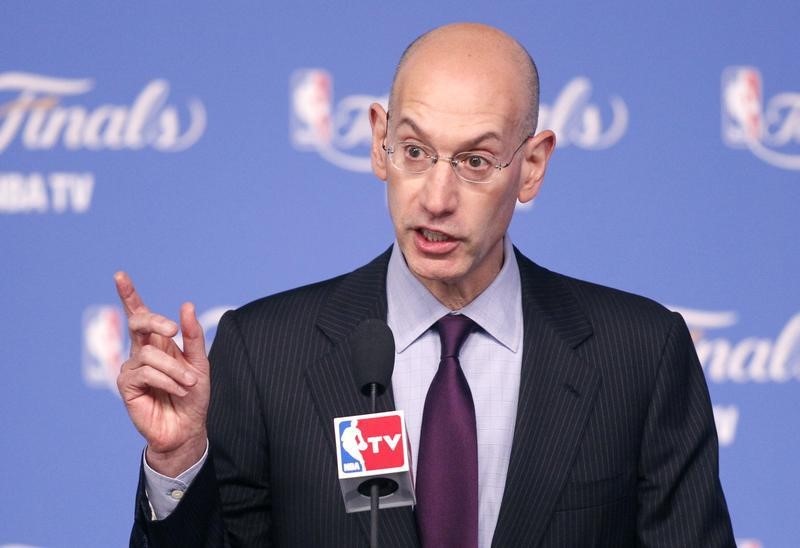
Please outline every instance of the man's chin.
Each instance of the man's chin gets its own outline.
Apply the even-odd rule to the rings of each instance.
[[[462,277],[461,270],[454,263],[451,259],[439,258],[435,259],[421,258],[415,258],[410,261],[406,261],[412,274],[425,284],[434,283],[439,283],[450,284],[455,283]]]

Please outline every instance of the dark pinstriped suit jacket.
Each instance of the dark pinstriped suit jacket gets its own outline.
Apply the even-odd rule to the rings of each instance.
[[[493,546],[607,546],[734,547],[731,525],[719,480],[717,439],[705,380],[682,318],[643,298],[565,277],[539,267],[517,252],[522,284],[524,342],[518,410],[506,487],[494,537]],[[368,401],[357,390],[350,369],[348,335],[364,318],[385,318],[388,252],[351,274],[256,301],[222,317],[211,352],[212,392],[208,423],[212,454],[174,513],[164,521],[151,521],[141,480],[131,543],[138,546],[231,546],[351,547],[368,545],[368,513],[345,514],[337,480],[333,417],[369,412]],[[418,547],[413,510],[402,507],[381,512],[381,546]],[[390,390],[378,400],[380,411],[394,408]]]

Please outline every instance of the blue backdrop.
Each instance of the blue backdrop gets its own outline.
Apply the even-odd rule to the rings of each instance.
[[[799,5],[795,0],[760,2],[689,2],[544,3],[501,1],[470,8],[462,3],[409,0],[398,3],[230,3],[4,2],[0,10],[0,359],[3,380],[0,401],[0,543],[42,546],[124,546],[127,542],[142,441],[128,421],[113,382],[129,344],[111,280],[116,268],[129,271],[149,305],[174,317],[182,300],[195,300],[210,338],[220,312],[266,294],[351,270],[386,248],[392,240],[383,184],[368,172],[367,104],[385,98],[397,58],[407,42],[433,26],[462,18],[495,24],[520,39],[538,61],[542,80],[542,127],[554,128],[560,141],[542,192],[532,207],[519,210],[510,230],[515,243],[537,262],[555,270],[646,295],[684,313],[695,338],[711,390],[721,443],[721,473],[740,546],[796,546],[800,540],[797,418],[800,414],[800,260],[797,244],[800,197],[800,74]]]

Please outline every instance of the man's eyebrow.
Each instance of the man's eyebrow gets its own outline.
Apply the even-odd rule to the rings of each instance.
[[[409,126],[412,130],[414,132],[419,135],[424,139],[427,140],[428,136],[425,131],[420,128],[413,120],[405,116],[398,120],[397,129],[404,125]]]
[[[493,140],[502,144],[502,140],[496,132],[492,131],[487,131],[468,141],[459,147],[459,150],[468,150],[486,141]],[[414,132],[427,142],[430,140],[426,132],[419,127],[412,119],[404,116],[397,123],[397,128],[406,125]]]

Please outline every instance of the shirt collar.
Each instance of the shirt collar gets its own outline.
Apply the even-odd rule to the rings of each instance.
[[[410,271],[396,241],[390,258],[387,275],[387,322],[393,333],[397,353],[401,353],[431,327],[441,317],[451,312],[448,308],[438,301]],[[510,237],[506,234],[504,241],[504,262],[499,273],[489,286],[473,301],[457,312],[467,315],[492,337],[514,353],[519,349],[523,334],[520,274]]]

